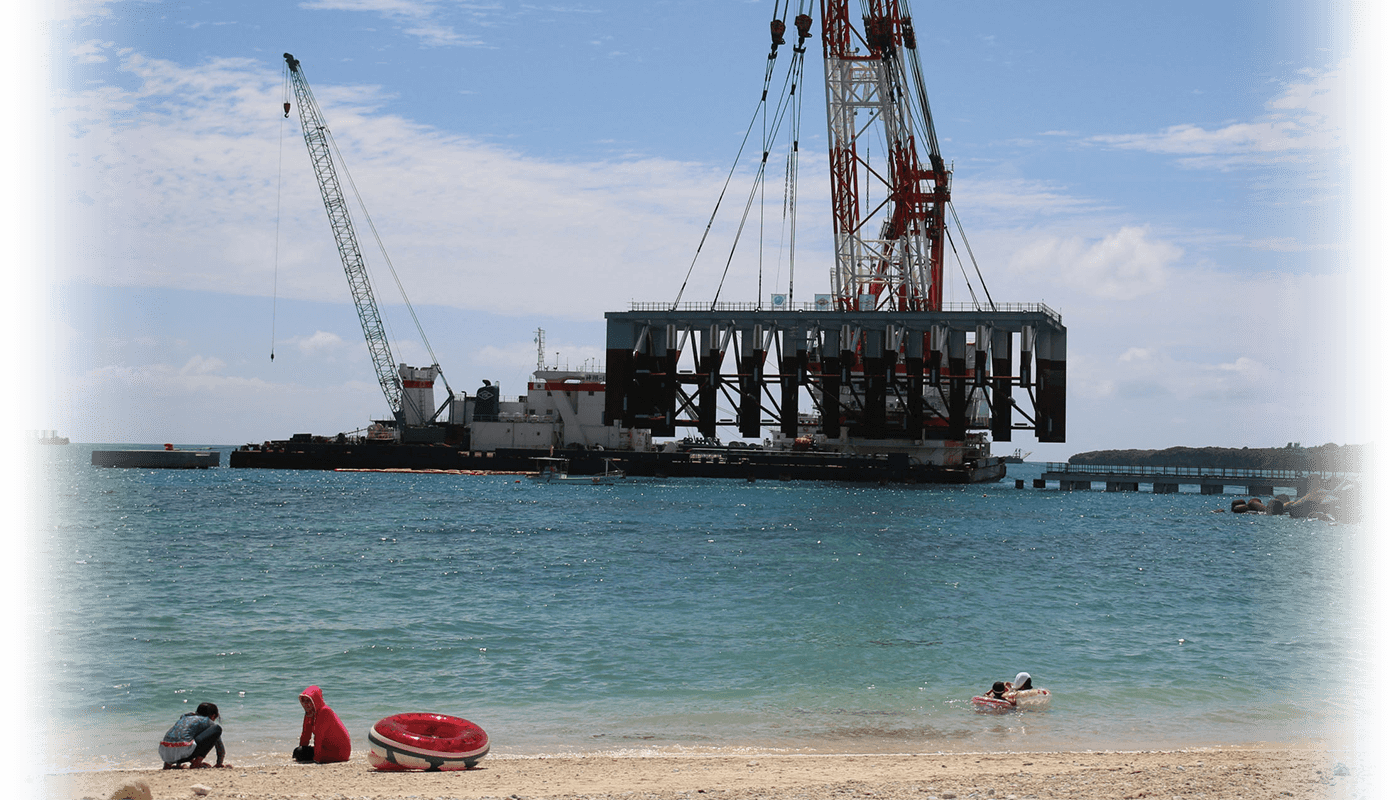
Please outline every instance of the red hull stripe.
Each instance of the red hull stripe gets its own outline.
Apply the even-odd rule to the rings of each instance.
[[[403,388],[432,388],[434,385],[434,381],[407,380],[403,380]]]

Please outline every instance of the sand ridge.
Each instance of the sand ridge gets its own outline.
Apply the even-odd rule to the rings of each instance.
[[[329,765],[275,764],[227,769],[105,771],[46,776],[45,797],[54,800],[108,800],[121,785],[144,780],[155,800],[194,799],[205,787],[209,798],[261,798],[267,800],[386,800],[580,798],[591,800],[757,800],[765,797],[798,800],[949,800],[953,798],[1024,800],[1031,798],[1171,798],[1175,797],[1332,799],[1357,796],[1353,763],[1326,750],[1258,747],[1132,752],[1056,752],[881,755],[711,755],[488,757],[475,769],[463,772],[377,772],[359,754],[348,763]]]

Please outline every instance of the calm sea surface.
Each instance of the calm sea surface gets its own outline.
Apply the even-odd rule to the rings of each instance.
[[[1341,742],[1366,654],[1356,625],[1359,527],[1221,512],[1232,497],[1015,490],[1014,479],[1039,477],[1041,464],[1012,465],[1007,481],[991,486],[922,488],[763,482],[642,479],[611,487],[540,485],[516,477],[231,470],[187,471],[105,470],[88,466],[89,446],[71,445],[40,454],[45,495],[32,537],[49,603],[34,624],[46,643],[39,706],[51,714],[52,770],[159,765],[155,743],[176,717],[206,699],[220,705],[232,763],[286,759],[300,731],[299,691],[318,683],[362,750],[370,725],[393,712],[429,711],[467,717],[488,730],[496,754],[655,750],[669,751],[916,752],[976,750],[1135,749],[1257,742]],[[1051,710],[992,717],[972,712],[967,699],[1024,669],[1054,694]]]

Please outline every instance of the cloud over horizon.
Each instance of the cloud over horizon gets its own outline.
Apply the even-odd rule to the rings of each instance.
[[[1249,121],[1228,123],[1213,128],[1194,123],[1182,123],[1154,133],[1122,134],[1104,134],[1089,137],[1087,141],[1117,148],[1176,156],[1178,163],[1187,168],[1225,170],[1242,167],[1311,162],[1320,155],[1338,150],[1343,144],[1345,93],[1349,63],[1330,70],[1303,70],[1298,81],[1286,85],[1268,104],[1268,111]]]

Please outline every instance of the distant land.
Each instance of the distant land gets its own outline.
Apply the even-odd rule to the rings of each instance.
[[[1090,451],[1073,455],[1069,460],[1070,464],[1169,467],[1212,467],[1236,469],[1264,469],[1345,472],[1362,472],[1370,451],[1369,445],[1340,445],[1330,443],[1313,447],[1290,446],[1270,448],[1175,447],[1159,450],[1141,450],[1135,449]]]

